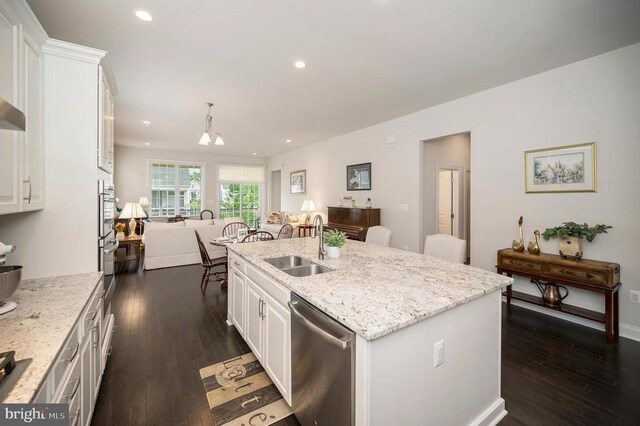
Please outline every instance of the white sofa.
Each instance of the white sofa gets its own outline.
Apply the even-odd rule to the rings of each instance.
[[[208,243],[212,238],[221,237],[223,228],[227,223],[223,220],[194,220],[188,219],[183,222],[171,223],[153,222],[145,224],[143,239],[145,250],[144,270],[146,270],[201,263],[200,254],[194,230],[198,231],[204,243],[211,258],[226,256],[225,248],[212,245]]]
[[[306,213],[295,213],[295,216],[300,220],[296,221],[288,221],[283,217],[287,215],[287,213],[282,211],[281,223],[269,224],[271,223],[266,223],[266,218],[264,218],[259,230],[270,232],[277,239],[280,230],[285,223],[290,224],[293,228],[293,237],[296,238],[298,237],[298,233],[297,228],[305,223],[307,215]],[[327,215],[323,213],[319,212],[314,212],[309,214],[311,216],[310,223],[316,215],[322,216],[325,225],[327,222]],[[293,212],[288,214],[294,214]]]

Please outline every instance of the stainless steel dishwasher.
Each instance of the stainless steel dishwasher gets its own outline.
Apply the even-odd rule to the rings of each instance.
[[[332,426],[355,425],[355,333],[319,310],[292,292],[289,305],[292,315],[291,327],[292,343],[292,398],[294,412],[299,422],[304,426]]]

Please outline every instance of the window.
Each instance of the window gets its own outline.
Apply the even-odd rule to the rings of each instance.
[[[202,176],[204,167],[201,165],[170,162],[150,162],[150,184],[151,198],[150,217],[165,217],[178,215],[187,216],[198,216],[202,208],[202,202],[204,189]]]
[[[233,217],[239,218],[244,222],[250,225],[255,224],[255,220],[261,216],[264,179],[264,168],[257,166],[220,165],[218,178],[219,184],[219,212],[220,218]]]

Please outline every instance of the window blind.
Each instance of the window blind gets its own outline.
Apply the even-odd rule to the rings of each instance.
[[[235,183],[256,184],[260,184],[264,183],[265,168],[261,166],[233,165],[219,165],[218,172],[218,179],[219,183]]]

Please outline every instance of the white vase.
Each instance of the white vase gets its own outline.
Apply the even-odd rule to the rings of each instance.
[[[576,260],[582,258],[582,239],[577,237],[569,237],[567,238],[562,238],[560,241],[560,255],[563,257]]]
[[[119,241],[120,240],[124,239],[124,233],[120,232],[119,231],[116,235],[116,237]]]
[[[327,247],[327,256],[332,259],[336,259],[340,257],[341,252],[339,247]]]

